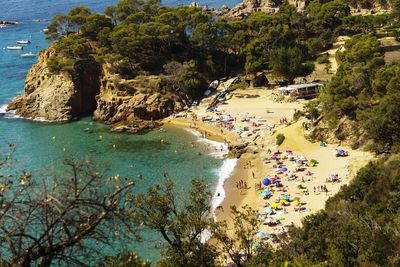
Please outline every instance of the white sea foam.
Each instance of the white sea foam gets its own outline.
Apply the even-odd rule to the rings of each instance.
[[[226,180],[230,177],[237,163],[237,159],[224,159],[222,166],[216,170],[218,175],[218,181],[214,195],[212,199],[212,204],[211,202],[213,214],[215,219],[215,209],[220,206],[224,199],[226,195],[224,188],[224,184]],[[207,139],[202,137],[201,133],[193,129],[185,129],[199,138],[198,141],[206,143],[210,148],[210,154],[218,158],[222,158],[229,152],[228,147],[226,144]]]
[[[20,118],[19,116],[15,114],[15,111],[7,111],[7,104],[3,104],[5,105],[0,106],[0,117],[2,117],[6,119],[11,119]]]
[[[218,158],[222,158],[226,155],[227,155],[229,151],[227,145],[223,143],[215,141],[205,138],[202,137],[201,133],[193,129],[185,129],[189,132],[198,137],[198,142],[201,142],[206,144],[210,149],[210,155],[214,156]]]
[[[237,163],[237,159],[225,159],[222,166],[221,167],[218,171],[218,181],[214,195],[212,201],[212,208],[214,217],[215,219],[215,209],[219,206],[220,206],[224,199],[226,195],[224,188],[224,184],[227,179],[231,176]]]

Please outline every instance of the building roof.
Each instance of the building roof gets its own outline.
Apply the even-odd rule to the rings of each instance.
[[[312,83],[297,84],[291,85],[286,86],[288,87],[282,87],[276,88],[280,91],[293,91],[293,90],[309,88],[314,87],[318,87],[323,85],[322,83],[314,82],[310,82]]]

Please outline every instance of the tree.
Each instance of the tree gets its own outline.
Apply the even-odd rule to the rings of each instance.
[[[97,267],[150,267],[151,265],[149,261],[140,259],[135,253],[121,253],[115,256],[106,256],[104,262],[98,265]]]
[[[124,200],[127,193],[134,185],[131,179],[117,176],[109,177],[109,185],[104,185],[105,178],[89,161],[64,160],[66,169],[63,173],[54,174],[48,177],[36,177],[27,170],[15,175],[15,163],[12,159],[12,153],[2,154],[0,168],[1,172],[0,185],[1,194],[0,199],[1,212],[0,219],[0,242],[2,266],[27,267],[35,264],[42,267],[48,267],[57,262],[70,266],[74,264],[78,265],[82,264],[82,260],[88,262],[96,256],[89,244],[94,241],[107,245],[114,238],[112,234],[121,220],[128,226],[134,224],[125,220],[124,205]],[[103,184],[100,190],[99,184]],[[14,149],[12,144],[10,149]]]
[[[81,27],[81,31],[83,36],[93,39],[96,39],[98,34],[104,29],[106,28],[110,30],[113,26],[111,19],[104,15],[98,14],[92,14],[87,17],[85,22]]]
[[[85,23],[87,18],[91,13],[89,8],[84,6],[73,7],[67,14],[69,30],[73,32],[78,32],[81,26]]]
[[[262,221],[259,220],[257,211],[248,206],[245,206],[240,209],[232,205],[231,210],[231,215],[233,222],[233,228],[229,229],[226,222],[222,222],[214,231],[213,236],[218,242],[218,247],[222,254],[228,255],[231,260],[239,267],[246,266],[246,262],[250,261],[251,258],[262,250],[266,250],[268,246],[255,248],[255,243],[260,244],[257,239],[256,235],[260,228]]]
[[[272,50],[270,53],[270,59],[269,63],[272,70],[275,74],[283,77],[292,83],[295,78],[299,76],[306,76],[310,74],[314,69],[313,63],[305,62],[305,56],[301,49],[297,47],[283,47]]]
[[[162,251],[164,259],[159,266],[212,266],[216,258],[216,253],[214,247],[210,244],[203,241],[203,237],[214,223],[211,215],[211,194],[207,189],[207,185],[197,180],[192,180],[192,187],[189,193],[189,198],[185,201],[179,200],[179,195],[174,190],[174,185],[171,179],[165,174],[163,184],[157,185],[149,189],[147,193],[142,193],[131,198],[132,202],[132,213],[135,220],[139,220],[145,227],[160,234],[167,244]]]
[[[65,34],[68,33],[69,29],[69,24],[67,16],[63,14],[59,14],[55,16],[54,17],[48,26],[48,30],[46,33],[46,38],[52,40],[56,39]]]
[[[380,104],[372,109],[369,115],[369,119],[365,123],[365,128],[370,138],[372,138],[375,142],[374,149],[379,152],[390,152],[394,145],[396,145],[395,149],[398,150],[400,149],[400,108],[399,104],[400,98],[400,93],[396,92],[398,93],[393,94],[389,94],[385,96],[382,100]]]

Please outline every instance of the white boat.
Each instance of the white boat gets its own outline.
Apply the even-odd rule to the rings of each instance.
[[[32,42],[29,40],[18,40],[17,39],[16,44],[29,44]]]
[[[24,48],[21,46],[7,46],[6,48],[9,50],[21,50]]]
[[[21,54],[22,59],[23,58],[32,58],[37,56],[37,55],[31,52],[27,52],[29,53]]]

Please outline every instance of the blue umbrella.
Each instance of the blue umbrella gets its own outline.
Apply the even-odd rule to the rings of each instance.
[[[262,191],[260,195],[263,196],[269,195],[272,193],[267,189],[266,189]]]
[[[337,150],[337,153],[340,155],[342,155],[346,152],[343,150]]]
[[[257,234],[257,236],[262,238],[266,236],[266,234],[264,232],[260,231],[258,232],[257,232],[256,236]]]
[[[281,197],[283,199],[290,200],[290,196],[289,195],[285,195]]]
[[[271,183],[270,179],[266,178],[263,180],[263,185],[267,186]]]
[[[266,213],[271,214],[273,211],[274,210],[270,207],[267,207],[266,209]]]
[[[288,170],[285,166],[284,168],[281,168],[281,171],[284,172]]]
[[[280,184],[281,181],[280,180],[276,180],[274,181],[273,182],[274,185]]]

